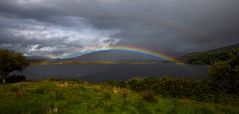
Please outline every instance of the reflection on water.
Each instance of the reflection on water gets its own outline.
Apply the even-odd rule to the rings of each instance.
[[[26,79],[36,80],[49,78],[72,79],[76,79],[88,81],[96,81],[117,80],[126,80],[135,77],[152,77],[169,76],[177,76],[188,77],[205,75],[207,72],[207,67],[203,65],[193,65],[175,64],[171,63],[169,64],[67,64],[61,65],[57,64],[43,65],[33,65],[28,67],[23,73],[28,78]]]

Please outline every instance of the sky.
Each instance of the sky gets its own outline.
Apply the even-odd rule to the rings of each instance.
[[[0,0],[0,48],[4,48],[14,50],[22,53],[28,56],[38,56],[61,57],[86,53],[95,50],[99,50],[114,46],[127,46],[143,48],[155,51],[161,53],[165,53],[171,56],[180,56],[191,52],[208,50],[234,44],[239,43],[239,0]]]

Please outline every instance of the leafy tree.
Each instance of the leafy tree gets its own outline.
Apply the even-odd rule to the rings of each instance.
[[[233,51],[229,53],[230,57],[228,60],[223,61],[219,61],[215,62],[212,66],[209,67],[209,77],[212,81],[213,83],[216,87],[217,88],[221,90],[223,89],[231,93],[235,93],[239,94],[239,48],[237,49],[233,49]]]
[[[29,64],[25,57],[20,53],[19,53],[5,49],[0,49],[0,77],[2,81],[3,85],[4,84],[6,83],[6,79],[9,74],[14,71],[17,71],[22,72],[24,68],[26,68],[28,65]]]

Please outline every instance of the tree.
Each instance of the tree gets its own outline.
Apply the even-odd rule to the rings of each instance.
[[[222,89],[225,90],[230,93],[234,93],[239,94],[239,48],[237,49],[233,49],[233,51],[229,53],[230,58],[227,60],[223,61],[219,61],[215,62],[212,66],[209,67],[209,74],[210,78],[215,86],[219,89],[222,90]]]
[[[14,71],[17,71],[22,72],[24,68],[26,68],[29,64],[26,58],[20,53],[19,53],[5,49],[0,49],[0,77],[2,81],[3,85],[4,84],[6,83],[6,79],[9,74]]]

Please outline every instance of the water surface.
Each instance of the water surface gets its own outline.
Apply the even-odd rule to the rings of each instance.
[[[112,80],[126,80],[135,77],[152,77],[173,76],[190,77],[201,76],[207,74],[207,67],[203,65],[195,65],[175,64],[171,63],[169,64],[60,64],[38,65],[32,65],[27,68],[23,73],[27,78],[28,79],[35,80],[51,78],[64,79],[76,79],[80,80],[97,82],[101,81]]]

